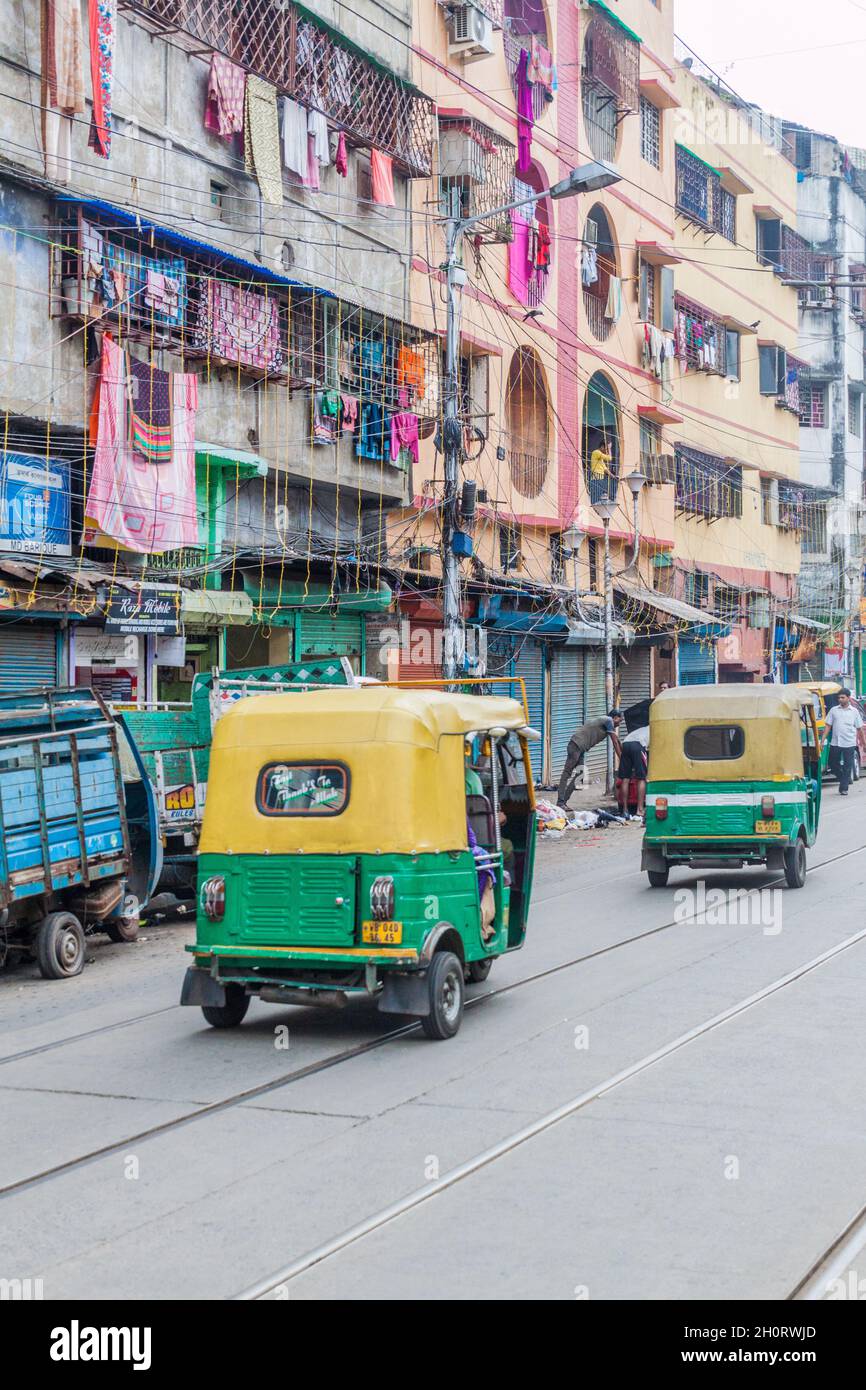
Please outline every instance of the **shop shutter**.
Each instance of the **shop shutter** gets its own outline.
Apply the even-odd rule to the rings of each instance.
[[[429,681],[442,679],[441,661],[443,636],[441,624],[430,621],[413,620],[408,623],[408,649],[404,642],[406,626],[405,621],[400,623],[401,639],[399,670],[399,679],[406,681]]]
[[[711,684],[715,681],[715,645],[707,640],[702,642],[692,639],[680,638],[678,644],[678,681],[680,685]]]
[[[296,650],[300,661],[319,656],[347,656],[356,670],[360,673],[364,649],[364,615],[354,613],[306,612],[302,610],[298,617]]]
[[[553,651],[550,678],[551,683],[550,706],[549,755],[550,779],[557,783],[564,767],[569,739],[584,721],[584,651],[571,648],[562,648]]]
[[[600,649],[586,651],[585,664],[585,720],[603,716],[608,712],[605,691],[604,651]],[[607,763],[607,740],[592,748],[585,759],[590,781],[599,781],[604,785]]]
[[[12,694],[34,688],[47,686],[52,687],[59,684],[57,660],[57,637],[54,629],[24,623],[16,626],[0,625],[0,694]]]
[[[625,711],[637,703],[651,699],[651,653],[649,647],[633,647],[619,655],[619,686],[618,707]],[[632,731],[626,721],[625,732]],[[622,726],[619,731],[621,737],[623,732]]]
[[[528,638],[517,638],[512,674],[524,680],[530,725],[541,734],[541,739],[530,741],[530,755],[533,775],[537,783],[543,775],[543,758],[545,738],[545,690],[544,649],[542,643]],[[519,698],[519,687],[515,687],[515,696]]]

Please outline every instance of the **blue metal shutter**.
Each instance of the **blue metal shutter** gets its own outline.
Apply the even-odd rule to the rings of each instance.
[[[518,637],[513,668],[514,676],[524,678],[530,725],[542,735],[541,739],[529,742],[531,763],[535,780],[540,781],[543,770],[545,723],[544,715],[545,705],[544,649],[542,644],[532,639]],[[514,693],[519,696],[519,686]]]
[[[706,640],[702,641],[686,638],[680,638],[678,644],[678,681],[680,685],[711,684],[715,682],[715,648],[713,643]]]
[[[586,652],[585,669],[585,720],[600,717],[608,713],[605,689],[605,659],[603,649],[593,649]],[[586,758],[586,766],[591,780],[604,784],[606,773],[608,740],[606,739],[589,751]]]
[[[568,742],[576,730],[584,721],[584,654],[581,650],[570,648],[561,648],[553,651],[550,677],[551,685],[550,705],[549,756],[550,777],[553,782],[558,781],[565,763]]]
[[[54,629],[25,623],[13,625],[0,625],[0,693],[8,694],[45,686],[53,687],[59,684],[57,664],[57,635]]]

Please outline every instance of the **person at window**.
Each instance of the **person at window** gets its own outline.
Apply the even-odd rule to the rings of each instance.
[[[863,728],[863,720],[858,711],[851,703],[851,691],[844,687],[838,694],[838,702],[826,715],[826,725],[831,741],[828,764],[831,772],[839,778],[839,793],[846,797],[853,776],[859,729]]]
[[[613,454],[608,438],[604,437],[601,444],[590,453],[590,490],[592,503],[610,495],[610,482],[612,475],[610,466],[613,460]]]
[[[566,763],[561,777],[558,791],[557,804],[560,809],[567,810],[569,800],[574,791],[587,754],[592,748],[603,742],[606,738],[610,738],[617,758],[621,758],[621,745],[615,731],[623,719],[620,709],[613,709],[609,715],[589,720],[577,729],[568,742]]]

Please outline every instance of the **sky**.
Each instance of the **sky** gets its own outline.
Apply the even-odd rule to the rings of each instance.
[[[674,0],[676,33],[743,98],[757,103],[771,113],[835,136],[843,143],[866,148],[866,0]]]

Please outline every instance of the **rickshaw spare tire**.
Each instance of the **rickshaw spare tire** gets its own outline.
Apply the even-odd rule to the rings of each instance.
[[[805,883],[807,870],[806,853],[806,848],[803,840],[798,838],[795,844],[786,848],[784,852],[785,878],[788,887],[794,889],[802,888]]]
[[[666,865],[664,869],[651,869],[647,870],[648,881],[651,887],[657,888],[662,888],[668,886],[669,870],[669,866]]]
[[[489,976],[493,961],[492,958],[484,958],[467,963],[465,970],[469,982],[474,983],[483,983]]]
[[[421,1017],[422,1030],[429,1039],[446,1040],[456,1035],[461,1024],[464,1004],[464,973],[463,966],[455,954],[448,951],[436,952],[426,973],[428,996],[430,1009],[429,1014]]]
[[[47,915],[38,929],[36,941],[36,956],[41,975],[47,979],[61,979],[73,977],[81,973],[85,962],[85,934],[79,921],[71,912],[57,911]]]
[[[226,1004],[221,1006],[203,1005],[202,1012],[205,1019],[212,1027],[224,1029],[239,1026],[243,1020],[249,1008],[250,998],[242,986],[234,984],[225,985]]]

